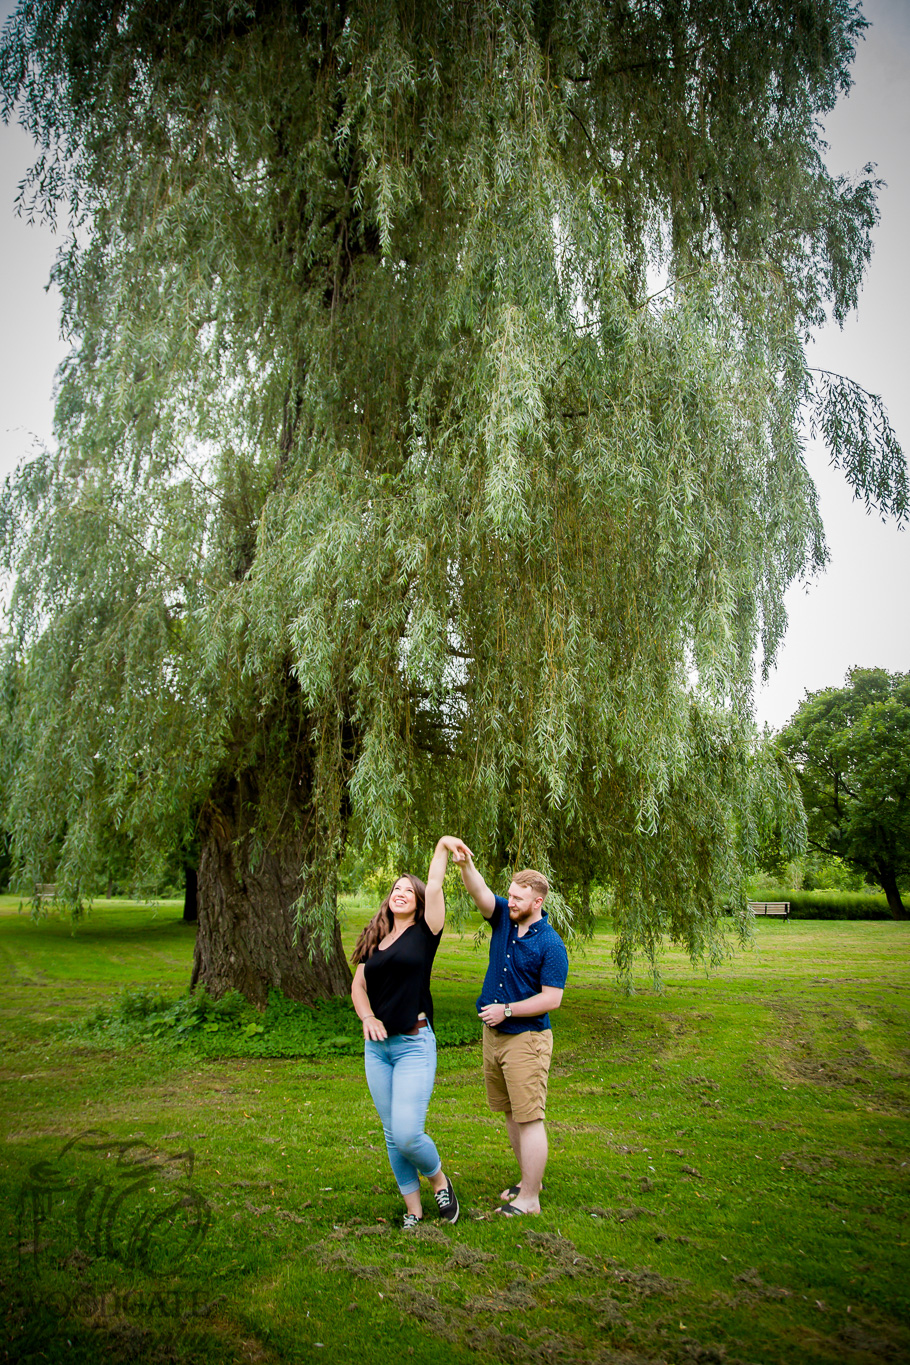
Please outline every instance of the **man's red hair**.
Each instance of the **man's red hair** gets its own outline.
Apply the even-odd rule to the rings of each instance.
[[[548,880],[542,873],[533,869],[523,869],[513,875],[512,882],[520,886],[530,888],[543,899],[547,894],[550,888]]]

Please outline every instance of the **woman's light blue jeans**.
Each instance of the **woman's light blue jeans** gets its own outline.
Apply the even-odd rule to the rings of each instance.
[[[415,1034],[392,1035],[381,1041],[367,1039],[365,1045],[365,1069],[368,1086],[381,1121],[391,1166],[400,1191],[404,1196],[419,1189],[419,1175],[432,1176],[439,1172],[441,1164],[436,1146],[423,1129],[435,1078],[437,1057],[436,1038],[428,1024]]]

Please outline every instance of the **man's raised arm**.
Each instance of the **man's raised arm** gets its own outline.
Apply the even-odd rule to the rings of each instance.
[[[463,841],[453,836],[445,836],[440,842],[447,847],[460,871],[464,885],[483,916],[488,919],[492,916],[495,906],[495,897],[474,864],[472,852]]]

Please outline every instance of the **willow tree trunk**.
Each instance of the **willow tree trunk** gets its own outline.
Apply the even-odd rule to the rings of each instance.
[[[268,851],[254,845],[253,836],[233,837],[228,829],[211,829],[203,837],[198,873],[198,924],[191,987],[201,985],[216,998],[234,988],[259,1007],[266,1006],[270,988],[303,1003],[348,993],[352,976],[346,963],[337,920],[328,953],[321,949],[307,930],[297,931],[294,907],[301,894],[301,867],[306,844],[299,835]]]

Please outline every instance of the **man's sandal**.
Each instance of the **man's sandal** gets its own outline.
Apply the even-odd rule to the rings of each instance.
[[[495,1211],[495,1215],[500,1215],[505,1217],[524,1216],[534,1216],[523,1210],[518,1208],[513,1204],[502,1204]]]
[[[518,1196],[521,1191],[520,1183],[509,1187],[500,1197],[500,1199],[507,1199],[511,1200]],[[544,1191],[545,1187],[541,1182],[540,1189],[541,1194]]]

